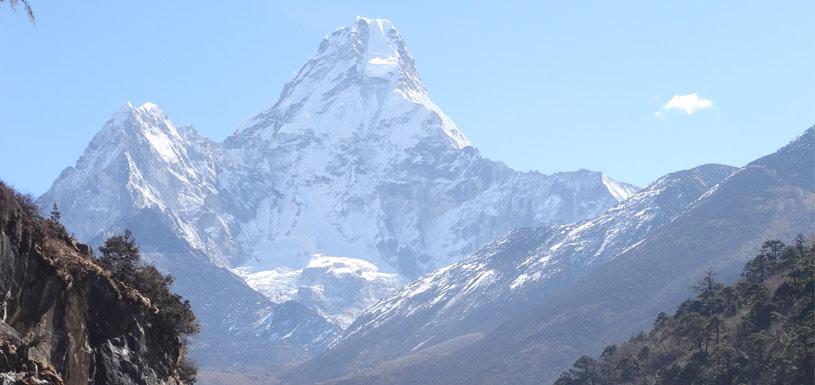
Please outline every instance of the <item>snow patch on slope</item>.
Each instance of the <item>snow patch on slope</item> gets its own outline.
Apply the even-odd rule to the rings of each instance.
[[[638,191],[640,189],[638,187],[631,185],[615,181],[604,174],[602,177],[602,181],[608,190],[617,200],[621,202],[627,199]]]
[[[400,287],[404,282],[402,278],[396,274],[381,272],[374,264],[360,259],[316,254],[311,258],[306,267],[302,269],[282,268],[253,272],[251,267],[242,267],[231,270],[246,281],[248,285],[276,303],[294,300],[314,309],[329,320],[341,327],[346,327],[364,310]]]

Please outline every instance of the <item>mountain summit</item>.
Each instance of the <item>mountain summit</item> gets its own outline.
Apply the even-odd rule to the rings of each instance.
[[[45,208],[56,202],[63,210],[63,220],[84,242],[97,243],[106,235],[125,227],[133,230],[147,258],[174,274],[179,291],[190,300],[203,321],[197,356],[202,365],[239,363],[268,366],[307,356],[323,348],[337,330],[333,319],[343,326],[397,283],[461,259],[510,229],[533,225],[555,225],[594,218],[629,196],[638,189],[587,169],[546,175],[536,172],[520,172],[480,155],[451,120],[430,99],[416,69],[415,61],[395,27],[387,20],[359,18],[350,26],[340,28],[325,38],[316,53],[285,86],[277,101],[249,118],[221,144],[202,137],[190,127],[177,127],[153,104],[126,107],[107,122],[74,167],[67,168],[38,202]],[[317,254],[335,257],[344,264],[374,266],[352,274],[339,274],[332,268],[317,275],[311,266]],[[313,284],[308,290],[293,296],[290,289],[268,291],[269,281],[254,278],[276,276],[270,271],[287,273],[290,281]],[[282,298],[294,298],[304,302],[276,307],[271,303]],[[296,355],[281,351],[281,346],[299,345]],[[382,279],[364,279],[373,272],[382,273]],[[296,337],[282,331],[298,329]]]
[[[415,61],[395,27],[388,20],[360,18],[352,26],[340,28],[323,40],[318,51],[285,86],[278,101],[245,121],[239,130],[224,142],[223,149],[229,159],[243,158],[255,166],[252,186],[235,186],[240,197],[271,188],[275,193],[250,202],[257,215],[248,221],[242,243],[248,245],[246,263],[259,268],[279,266],[303,267],[315,252],[362,258],[410,277],[452,262],[508,229],[520,225],[562,223],[591,218],[630,195],[634,189],[600,174],[583,171],[549,176],[538,173],[522,173],[480,156],[450,118],[431,101],[416,69]]]
[[[415,67],[415,60],[393,24],[389,20],[358,17],[357,22],[351,26],[340,28],[323,40],[316,55],[306,63],[286,85],[276,103],[244,122],[237,136],[260,136],[268,139],[277,136],[315,135],[319,138],[331,138],[338,140],[355,136],[376,136],[393,147],[436,136],[435,140],[442,140],[459,149],[471,144],[448,117],[431,101]],[[404,119],[413,120],[412,124],[393,124]]]

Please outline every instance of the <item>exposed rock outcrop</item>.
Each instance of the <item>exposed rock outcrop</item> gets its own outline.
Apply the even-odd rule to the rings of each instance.
[[[179,336],[171,336],[152,320],[151,315],[161,311],[139,292],[112,278],[110,273],[95,261],[90,248],[77,242],[56,222],[42,218],[32,200],[15,192],[0,181],[0,313],[0,384],[50,384],[83,385],[87,384],[180,385],[187,376],[184,372],[185,341]]]

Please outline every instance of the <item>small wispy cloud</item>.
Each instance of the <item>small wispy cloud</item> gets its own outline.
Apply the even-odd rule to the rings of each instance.
[[[713,100],[701,98],[695,93],[691,93],[686,95],[675,95],[666,103],[661,107],[661,111],[654,112],[654,116],[659,119],[665,118],[666,112],[674,110],[677,111],[681,111],[689,115],[692,115],[696,112],[701,110],[712,109],[714,106]]]

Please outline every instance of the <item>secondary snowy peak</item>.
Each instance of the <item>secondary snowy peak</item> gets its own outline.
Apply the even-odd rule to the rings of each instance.
[[[146,166],[145,162],[154,162],[167,165],[177,177],[182,179],[195,178],[199,171],[194,163],[202,152],[206,152],[215,144],[198,135],[192,127],[177,127],[157,105],[149,102],[137,107],[135,107],[129,102],[114,114],[94,137],[77,163],[75,169],[91,172],[98,172],[111,166],[112,162],[124,156],[133,167]],[[138,171],[131,168],[131,172]]]
[[[330,137],[341,138],[378,137],[403,149],[422,139],[437,136],[456,148],[463,148],[471,144],[449,118],[430,100],[417,72],[414,59],[396,28],[389,20],[359,17],[353,25],[339,28],[333,33],[325,37],[316,53],[285,86],[277,102],[246,120],[240,127],[236,136],[260,136],[266,139],[307,136],[318,140],[331,141]],[[416,123],[406,124],[409,119],[416,119]]]
[[[77,169],[105,169],[113,158],[123,153],[134,150],[134,146],[145,144],[160,159],[168,163],[178,163],[185,155],[186,150],[181,146],[185,140],[175,126],[160,109],[157,105],[149,102],[137,107],[128,102],[114,114],[92,140],[84,155],[77,164]]]
[[[108,232],[116,222],[136,216],[137,210],[148,209],[164,213],[175,226],[182,239],[203,251],[203,242],[195,228],[190,214],[199,213],[207,198],[215,189],[215,161],[213,152],[215,144],[201,137],[190,127],[179,128],[152,102],[136,107],[128,103],[111,117],[94,137],[74,167],[67,167],[39,201],[45,207],[54,202],[59,203],[66,224],[83,240],[92,241]]]

